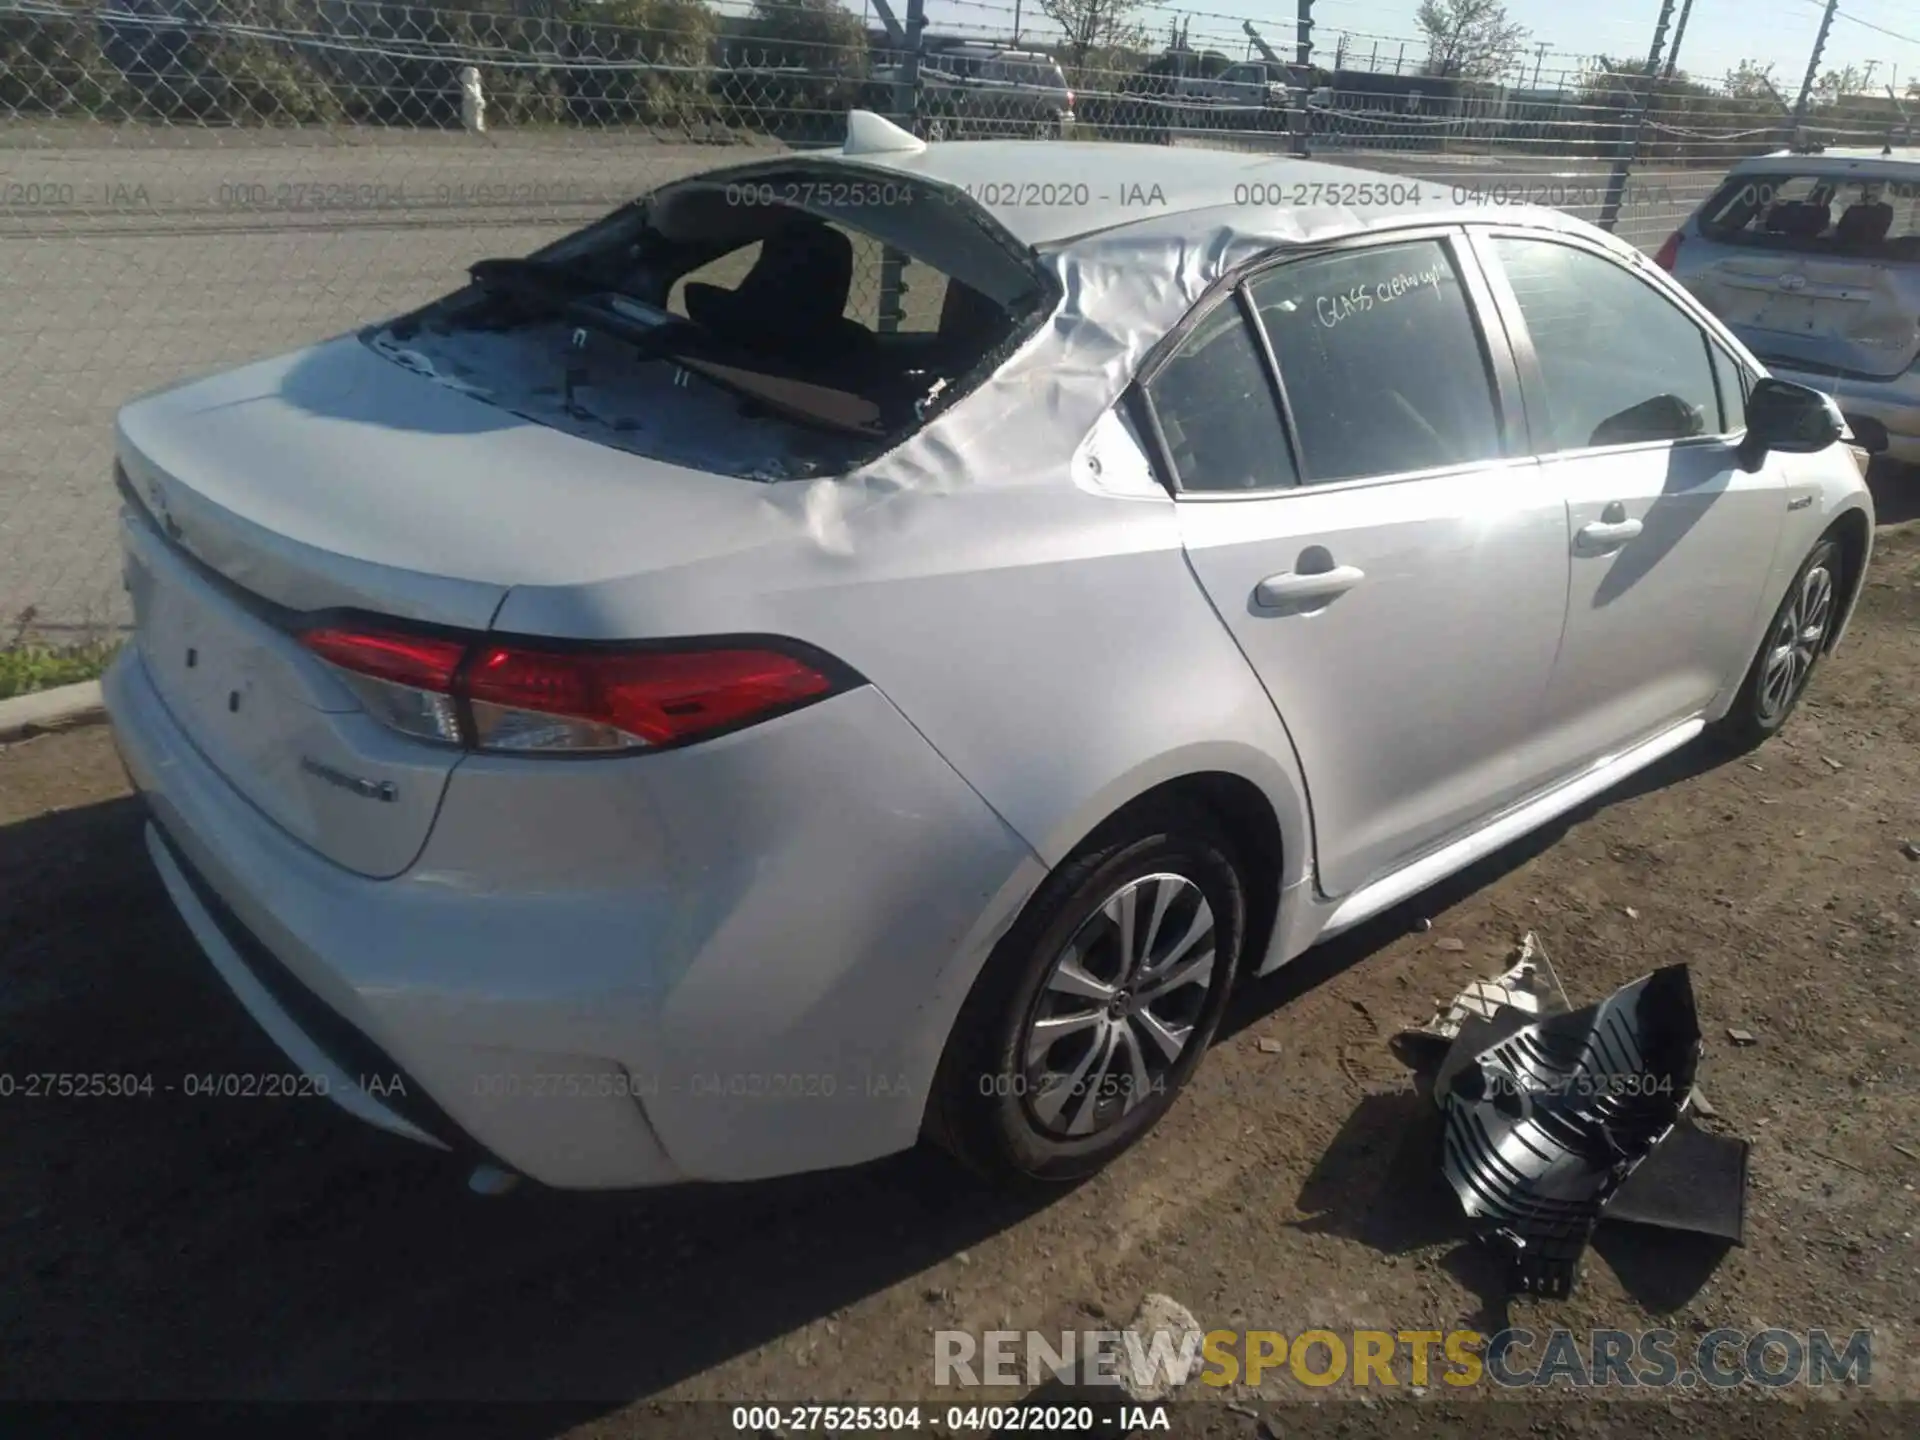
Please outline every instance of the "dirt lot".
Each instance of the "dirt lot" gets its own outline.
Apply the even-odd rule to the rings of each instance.
[[[105,729],[42,737],[0,751],[0,1070],[152,1074],[152,1099],[0,1100],[0,1397],[519,1398],[565,1405],[487,1412],[503,1436],[654,1434],[659,1399],[982,1399],[932,1390],[932,1329],[1092,1326],[1126,1318],[1146,1291],[1170,1293],[1210,1327],[1545,1327],[1873,1329],[1873,1394],[1919,1398],[1920,1257],[1913,1236],[1920,1169],[1920,866],[1902,847],[1920,840],[1920,523],[1885,529],[1861,615],[1787,734],[1750,757],[1713,766],[1691,751],[1472,874],[1317,952],[1245,995],[1194,1090],[1150,1140],[1098,1179],[1038,1210],[985,1200],[929,1155],[774,1185],[637,1195],[476,1197],[433,1155],[366,1129],[319,1100],[196,1100],[165,1090],[191,1074],[284,1068],[199,957],[151,873]],[[1504,1302],[1489,1258],[1460,1241],[1451,1198],[1407,1148],[1423,1110],[1385,1041],[1502,956],[1525,929],[1541,934],[1577,1004],[1676,959],[1691,963],[1708,1043],[1702,1082],[1717,1113],[1706,1125],[1753,1141],[1747,1243],[1718,1261],[1614,1237],[1597,1246],[1570,1301]],[[1596,1414],[1497,1397],[1326,1390],[1323,1410],[1257,1414],[1308,1393],[1284,1378],[1183,1417],[1184,1427],[1225,1436],[1295,1434],[1317,1413],[1356,1433],[1431,1433],[1436,1421],[1495,1410],[1521,1433],[1593,1433]],[[1913,1410],[1842,1411],[1785,1401],[1702,1409],[1690,1399],[1637,1404],[1623,1434],[1776,1433],[1913,1434]]]

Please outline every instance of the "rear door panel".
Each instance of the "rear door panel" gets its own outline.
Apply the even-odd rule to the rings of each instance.
[[[1321,888],[1328,895],[1344,895],[1538,788],[1548,761],[1536,744],[1537,716],[1560,636],[1568,585],[1565,505],[1529,460],[1493,469],[1372,486],[1286,492],[1267,499],[1181,503],[1182,534],[1195,573],[1268,689],[1299,751],[1314,816]],[[1364,581],[1315,610],[1276,611],[1253,603],[1255,588],[1270,575],[1315,569],[1329,560],[1364,572]]]
[[[1405,234],[1280,263],[1253,280],[1246,291],[1288,391],[1287,426],[1272,425],[1280,457],[1242,477],[1228,461],[1257,447],[1234,434],[1263,398],[1241,365],[1176,380],[1169,402],[1197,418],[1168,424],[1158,375],[1147,386],[1182,494],[1179,511],[1189,564],[1273,700],[1294,741],[1313,812],[1319,889],[1341,897],[1475,828],[1544,784],[1546,761],[1536,742],[1539,710],[1561,636],[1568,589],[1565,504],[1524,451],[1512,366],[1471,258],[1447,233]],[[1217,493],[1204,494],[1189,479],[1210,467]],[[1213,322],[1209,316],[1181,344],[1197,347]]]

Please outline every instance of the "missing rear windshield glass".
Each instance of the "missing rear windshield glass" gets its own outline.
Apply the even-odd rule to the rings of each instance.
[[[1764,248],[1888,260],[1920,260],[1920,182],[1857,176],[1781,172],[1737,177],[1724,186],[1704,210],[1700,229],[1709,239]]]
[[[766,481],[844,473],[894,446],[980,382],[1023,340],[1051,298],[1050,283],[1032,260],[970,205],[920,184],[827,165],[790,163],[680,181],[531,256],[479,261],[468,288],[365,335],[369,345],[397,363],[534,421],[671,463]]]

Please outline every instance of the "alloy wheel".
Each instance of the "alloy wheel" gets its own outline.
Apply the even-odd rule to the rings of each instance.
[[[1770,721],[1786,712],[1804,686],[1825,640],[1832,616],[1834,589],[1832,572],[1822,563],[1807,569],[1797,588],[1784,605],[1773,627],[1759,689],[1758,708],[1763,719]]]
[[[1130,882],[1110,896],[1075,932],[1051,966],[1021,1038],[1022,1100],[1036,1126],[1055,1136],[1078,1139],[1106,1130],[1151,1097],[1172,1089],[1168,1076],[1187,1049],[1217,978],[1215,917],[1199,887],[1183,875],[1159,872]]]

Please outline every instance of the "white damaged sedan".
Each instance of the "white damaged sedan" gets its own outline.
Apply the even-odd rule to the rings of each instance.
[[[376,1126],[557,1187],[616,1187],[756,1177],[861,1162],[933,1137],[1002,1181],[1073,1180],[1153,1127],[1196,1070],[1238,977],[1272,970],[1702,736],[1747,746],[1776,731],[1843,630],[1869,561],[1872,507],[1833,403],[1766,374],[1729,330],[1630,247],[1559,213],[1455,208],[1433,185],[1295,160],[1111,145],[927,144],[860,113],[841,151],[775,157],[674,182],[531,256],[478,261],[467,284],[408,316],[129,403],[117,422],[126,568],[138,633],[105,682],[118,745],[153,814],[147,843],[174,902],[225,982],[313,1085]]]

